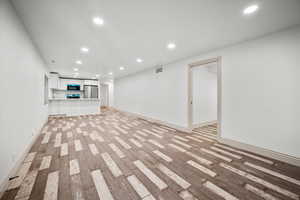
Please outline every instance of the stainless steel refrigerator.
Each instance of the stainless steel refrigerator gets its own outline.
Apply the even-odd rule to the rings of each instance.
[[[84,98],[98,98],[98,86],[94,85],[84,85]]]

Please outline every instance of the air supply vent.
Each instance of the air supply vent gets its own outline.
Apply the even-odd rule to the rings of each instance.
[[[156,67],[155,72],[155,73],[159,73],[163,72],[163,67],[164,66],[160,65]]]

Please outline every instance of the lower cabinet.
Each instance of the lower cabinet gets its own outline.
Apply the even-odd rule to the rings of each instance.
[[[60,115],[75,116],[93,114],[99,114],[100,112],[100,101],[98,100],[51,100],[49,103],[49,115]]]

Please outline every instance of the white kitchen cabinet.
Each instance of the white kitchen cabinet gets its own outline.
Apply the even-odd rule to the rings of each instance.
[[[100,100],[98,99],[50,99],[49,104],[49,115],[59,115],[74,116],[85,115],[96,114],[100,114]]]
[[[97,80],[85,80],[84,83],[84,85],[98,85],[99,84]]]
[[[50,90],[51,88],[58,89],[59,87],[59,79],[58,75],[54,74],[50,74],[48,79],[48,83]]]

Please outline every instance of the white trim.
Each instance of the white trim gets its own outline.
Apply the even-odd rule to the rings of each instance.
[[[193,92],[192,87],[193,89],[191,70],[194,66],[195,67],[211,63],[217,63],[217,117],[218,125],[217,138],[220,138],[221,136],[222,115],[222,64],[222,58],[221,56],[213,58],[204,60],[203,60],[188,64],[187,67],[187,98],[187,113],[188,125],[188,129],[191,130],[193,129],[193,123],[192,125],[193,117],[193,113],[192,104]]]
[[[41,134],[41,132],[44,127],[48,121],[48,116],[47,118],[40,129],[32,138],[31,142],[27,145],[25,149],[19,158],[15,163],[14,165],[9,172],[7,176],[4,180],[4,181],[0,183],[0,199],[2,196],[5,192],[7,188],[9,182],[9,178],[15,175],[26,157],[28,153],[34,144],[37,139]]]
[[[193,130],[195,128],[204,127],[202,126],[212,125],[218,123],[218,120],[213,120],[215,121],[201,122],[203,123],[193,124],[192,126]]]
[[[270,150],[252,145],[236,141],[229,139],[222,138],[218,138],[218,141],[221,143],[237,148],[251,152],[256,153],[254,154],[259,154],[263,156],[277,160],[293,165],[298,166],[300,167],[300,158],[295,157]]]
[[[171,128],[175,129],[182,132],[191,133],[192,130],[188,128],[176,125],[171,123],[156,119],[139,114],[126,111],[115,108],[112,108],[118,111],[126,113],[126,114],[140,118],[153,123],[157,123],[162,125],[167,126]]]

